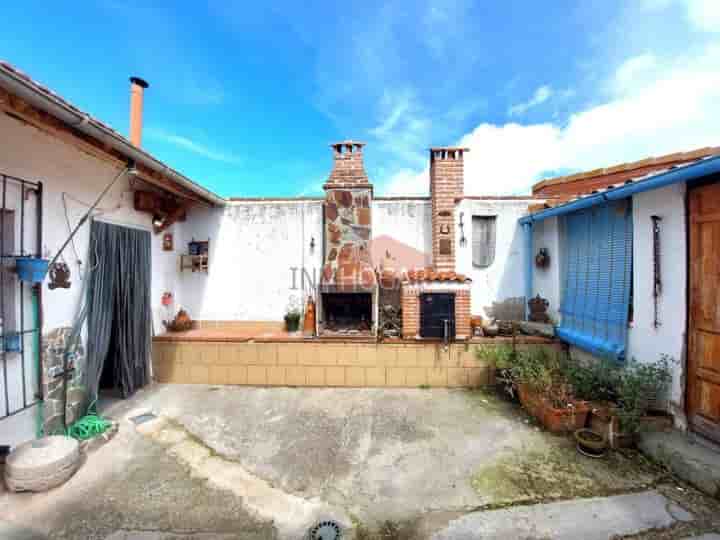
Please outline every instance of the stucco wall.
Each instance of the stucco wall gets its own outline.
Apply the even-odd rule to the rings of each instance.
[[[528,205],[537,201],[525,200],[481,200],[463,199],[455,211],[456,227],[456,271],[467,275],[472,279],[471,306],[472,313],[487,316],[488,310],[493,304],[513,298],[524,297],[525,251],[521,227],[518,223],[518,219],[527,213]],[[472,216],[496,216],[496,250],[494,262],[487,268],[482,269],[474,266],[472,262]],[[466,241],[463,246],[460,241],[460,217],[461,213]]]
[[[533,228],[533,258],[541,248],[547,248],[550,258],[550,263],[548,267],[540,269],[535,266],[533,260],[533,285],[532,292],[533,296],[538,294],[549,301],[548,313],[554,323],[558,323],[560,319],[559,309],[560,305],[560,280],[563,257],[560,248],[560,239],[559,220],[555,217],[536,223]]]
[[[306,288],[318,280],[322,264],[322,201],[231,202],[226,208],[198,210],[190,214],[182,229],[182,238],[175,244],[178,250],[187,251],[187,241],[210,239],[209,273],[184,271],[179,277],[182,293],[182,304],[194,319],[213,320],[256,320],[281,321],[290,302],[302,304],[304,298],[301,280],[302,268],[307,272]],[[313,249],[309,246],[313,237],[315,245]]]
[[[88,208],[84,203],[91,204],[104,187],[121,170],[114,165],[87,154],[47,133],[0,113],[0,172],[34,181],[42,181],[44,185],[43,254],[49,256],[55,253],[69,234],[62,197],[63,192],[67,194],[68,217],[73,227]],[[89,224],[85,224],[75,238],[75,243],[84,271],[79,271],[71,245],[64,251],[64,258],[71,268],[71,288],[50,290],[43,284],[44,333],[58,327],[71,325],[75,316],[82,288],[82,279],[88,256]],[[149,228],[149,216],[133,211],[128,179],[121,179],[100,204],[96,218],[119,224]],[[152,245],[153,265],[152,302],[155,324],[160,324],[160,290],[172,287],[175,254],[161,253],[161,238],[153,236]],[[0,443],[13,444],[33,436],[35,409],[10,420],[0,420]],[[22,404],[21,368],[20,355],[7,354],[9,387],[12,391],[11,410]],[[25,246],[27,251],[34,249],[34,197],[30,197],[26,206]],[[6,206],[16,209],[16,237],[19,237],[19,190],[9,183]],[[25,368],[28,373],[35,373],[32,339],[28,337],[26,341]],[[26,287],[25,310],[25,328],[32,328],[29,287]],[[28,385],[28,397],[37,389]],[[4,411],[4,400],[0,400],[0,411]],[[32,376],[31,385],[37,379]],[[4,395],[0,385],[0,395]]]
[[[399,259],[400,266],[404,266],[406,262],[402,260],[401,248],[395,245],[396,242],[413,249],[418,257],[413,259],[413,263],[426,266],[432,264],[432,254],[431,205],[429,200],[409,200],[375,200],[372,205],[373,237],[375,245],[371,248],[376,260],[383,257],[385,250],[390,251],[391,255]],[[378,264],[379,260],[374,261]]]
[[[675,416],[681,416],[683,409],[685,379],[683,375],[685,358],[687,307],[687,243],[685,195],[685,183],[639,194],[633,197],[633,210],[634,242],[633,255],[634,319],[629,333],[628,356],[647,362],[655,361],[664,353],[675,359],[671,398],[676,405]],[[663,289],[658,301],[660,327],[654,328],[652,215],[662,217],[660,237],[661,254],[660,260]]]

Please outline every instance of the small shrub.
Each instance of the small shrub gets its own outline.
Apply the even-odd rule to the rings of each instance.
[[[507,344],[502,344],[495,346],[481,346],[476,348],[475,353],[477,359],[495,364],[496,369],[505,369],[511,367],[516,356],[516,352],[514,348]]]
[[[676,361],[667,355],[662,355],[658,361],[653,363],[641,363],[633,359],[621,370],[617,386],[618,408],[617,414],[621,431],[630,434],[636,434],[641,428],[641,419],[648,411],[651,400],[667,392],[672,379],[671,364]]]
[[[516,359],[517,354],[515,348],[507,344],[503,344],[496,346],[483,346],[476,348],[475,353],[477,359],[493,364],[496,370],[495,380],[502,385],[504,389],[513,400],[516,397],[515,386],[511,371],[512,366]]]
[[[617,388],[621,370],[619,364],[613,360],[608,358],[586,361],[580,361],[567,354],[562,366],[563,372],[575,395],[579,399],[590,401],[606,401],[615,402],[617,398]]]

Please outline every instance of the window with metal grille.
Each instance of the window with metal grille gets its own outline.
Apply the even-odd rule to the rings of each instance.
[[[472,237],[473,259],[473,266],[481,268],[487,268],[493,264],[495,257],[496,235],[496,216],[472,216]]]
[[[560,338],[594,354],[621,360],[625,358],[627,337],[628,317],[630,309],[632,273],[632,206],[629,198],[596,206],[569,214],[564,219],[564,233],[563,246],[564,262],[560,312],[562,316],[562,322],[556,333]]]

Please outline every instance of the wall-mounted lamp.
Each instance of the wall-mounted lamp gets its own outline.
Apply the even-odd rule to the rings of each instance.
[[[315,236],[311,237],[310,246],[310,250],[311,254],[314,250],[315,246],[315,241],[314,237]]]
[[[459,225],[461,234],[460,239],[460,246],[465,246],[467,242],[466,239],[464,232],[464,224],[463,222],[464,212],[460,212],[459,221]]]

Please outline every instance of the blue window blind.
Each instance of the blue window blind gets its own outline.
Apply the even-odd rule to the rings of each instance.
[[[562,322],[556,333],[562,339],[594,354],[622,360],[625,356],[632,281],[632,211],[630,198],[596,206],[569,214],[564,219],[564,271],[560,311],[562,315]]]

